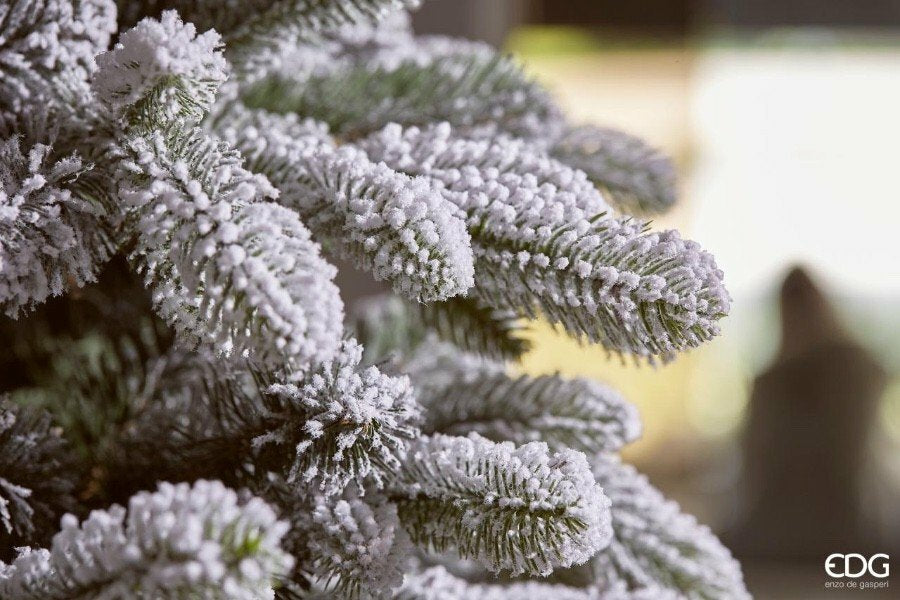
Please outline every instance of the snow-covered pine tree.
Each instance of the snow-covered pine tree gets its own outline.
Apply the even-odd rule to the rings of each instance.
[[[666,360],[713,337],[730,301],[712,256],[674,231],[653,231],[641,217],[673,204],[672,165],[656,151],[617,130],[570,125],[544,90],[513,60],[480,43],[412,34],[407,13],[419,0],[10,0],[0,4],[0,245],[0,391],[9,392],[0,409],[0,572],[3,599],[368,598],[746,598],[739,567],[717,540],[613,455],[641,432],[636,412],[615,390],[588,380],[512,374],[510,363],[526,352],[525,319],[541,316],[583,341],[646,364]],[[347,325],[329,257],[342,257],[393,287],[394,296],[372,302]]]

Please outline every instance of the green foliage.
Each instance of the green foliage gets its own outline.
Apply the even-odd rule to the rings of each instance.
[[[173,442],[173,415],[183,411],[197,391],[196,383],[201,370],[197,357],[174,348],[165,349],[165,336],[161,340],[150,322],[135,336],[125,335],[114,338],[95,333],[76,340],[57,339],[50,352],[51,362],[45,367],[34,367],[32,386],[18,390],[14,395],[17,402],[39,406],[47,410],[65,433],[74,463],[72,468],[79,480],[81,500],[91,506],[103,506],[113,501],[123,501],[136,491],[152,485],[161,478],[191,477],[179,458],[170,455],[167,450]]]
[[[355,335],[365,348],[364,361],[371,364],[381,361],[393,361],[411,356],[419,345],[429,337],[429,331],[417,317],[417,312],[410,304],[397,296],[386,294],[364,300],[357,306],[351,326]]]
[[[430,329],[436,332],[439,338],[452,344],[465,351],[497,360],[516,360],[522,357],[531,347],[530,341],[522,336],[527,327],[515,313],[485,306],[475,299],[467,297],[456,297],[447,301],[418,305],[421,320]]]
[[[0,395],[0,561],[10,560],[14,547],[46,544],[56,529],[60,516],[75,505],[73,494],[76,476],[69,450],[60,430],[54,426],[48,413],[39,409],[15,404],[5,395]]]
[[[476,300],[466,297],[457,297],[441,302],[414,304],[395,297],[379,297],[362,304],[357,313],[354,325],[357,336],[365,345],[367,360],[374,362],[392,355],[409,358],[423,341],[433,335],[467,352],[496,360],[517,360],[529,350],[530,342],[522,336],[528,326],[512,313],[483,306]]]

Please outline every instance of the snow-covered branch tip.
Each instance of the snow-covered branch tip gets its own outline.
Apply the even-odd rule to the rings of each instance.
[[[165,11],[159,19],[145,19],[121,35],[115,48],[96,57],[98,68],[91,85],[99,99],[124,116],[126,123],[132,126],[152,129],[176,119],[197,121],[211,108],[218,88],[227,78],[227,64],[222,53],[220,35],[213,30],[198,35],[193,23],[184,23],[175,11]]]
[[[250,111],[241,119],[229,118],[223,136],[237,147],[247,159],[249,168],[265,174],[279,190],[279,203],[297,211],[305,223],[329,250],[355,262],[360,268],[370,271],[376,279],[390,281],[397,293],[418,302],[434,302],[463,293],[473,285],[473,259],[465,224],[456,215],[456,209],[423,178],[415,178],[393,171],[385,165],[370,162],[363,152],[351,147],[335,148],[316,124],[260,111]]]
[[[545,441],[551,449],[560,450],[570,448],[590,455],[605,451],[615,451],[639,437],[642,428],[636,408],[610,387],[584,378],[567,379],[556,375],[510,377],[503,364],[478,360],[426,344],[417,351],[427,356],[423,359],[410,361],[408,370],[425,413],[423,432],[463,435],[473,431],[495,441],[508,440],[518,444],[534,441]]]
[[[362,484],[369,481],[380,487],[388,476],[397,470],[411,441],[418,433],[419,408],[415,400],[408,377],[386,375],[373,366],[361,367],[363,348],[353,340],[342,343],[334,359],[321,364],[299,384],[273,383],[267,387],[264,399],[269,417],[263,427],[264,431],[253,440],[253,445],[262,451],[275,452],[281,457],[294,455],[286,474],[289,483],[316,482],[327,495],[339,494],[352,480]]]
[[[301,369],[333,355],[341,336],[343,306],[333,279],[337,271],[323,257],[296,213],[264,199],[278,194],[264,177],[245,171],[239,154],[197,128],[187,133],[175,127],[129,139],[120,196],[129,213],[129,224],[137,236],[131,257],[151,289],[157,310],[188,344],[208,343],[220,353],[242,356],[269,367],[288,363]]]
[[[694,517],[681,512],[677,504],[664,498],[647,480],[632,467],[624,464],[616,457],[600,455],[595,459],[593,471],[597,481],[611,500],[613,537],[609,547],[595,556],[591,562],[595,583],[600,591],[619,592],[661,589],[678,598],[715,598],[725,600],[749,600],[750,596],[744,584],[740,566],[708,528],[697,523]]]
[[[105,511],[94,511],[81,525],[72,514],[63,518],[62,529],[54,538],[50,550],[26,550],[10,565],[0,565],[0,597],[18,600],[70,600],[74,598],[134,598],[175,599],[199,597],[225,597],[236,600],[274,599],[276,580],[289,570],[294,560],[280,548],[280,540],[288,528],[266,503],[255,497],[241,504],[237,494],[220,483],[200,480],[192,485],[162,483],[156,492],[142,492],[132,496],[127,510],[116,505]]]
[[[730,300],[714,258],[692,241],[683,240],[676,231],[648,232],[642,222],[609,216],[610,209],[584,173],[548,157],[540,148],[512,138],[470,139],[456,137],[447,122],[422,129],[391,124],[358,144],[375,160],[382,160],[396,170],[429,177],[465,213],[476,259],[476,286],[471,293],[487,305],[514,310],[530,318],[540,313],[574,335],[602,344],[610,351],[642,357],[670,357],[675,352],[699,345],[719,332],[717,321],[729,311]]]
[[[309,569],[320,587],[349,600],[361,598],[386,600],[393,597],[392,591],[402,583],[407,559],[412,551],[412,545],[398,518],[396,506],[381,499],[366,497],[372,504],[346,493],[345,498],[320,496],[315,499],[311,522],[308,527],[308,550],[313,559]]]
[[[462,557],[475,559],[492,571],[519,574],[547,575],[555,568],[583,563],[609,543],[611,536],[609,501],[594,480],[584,454],[569,449],[551,455],[545,443],[534,442],[518,447],[509,442],[494,443],[474,433],[466,437],[438,435],[422,438],[411,450],[403,467],[389,486],[398,505],[400,518],[414,542],[425,549],[437,551],[454,550]]]
[[[583,126],[569,129],[552,147],[550,151],[553,156],[571,167],[582,170],[604,193],[607,200],[621,212],[628,214],[651,214],[664,212],[673,206],[676,200],[675,169],[671,159],[639,138],[614,129],[594,126]]]
[[[52,137],[37,143],[15,135],[0,142],[0,311],[14,318],[24,310],[94,280],[99,267],[108,259],[113,247],[104,217],[106,208],[72,192],[75,182],[89,167],[76,155],[57,157],[52,152]]]

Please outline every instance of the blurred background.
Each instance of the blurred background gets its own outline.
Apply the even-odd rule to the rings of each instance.
[[[749,586],[758,598],[840,598],[864,593],[825,590],[824,557],[833,552],[900,552],[900,244],[900,199],[896,166],[900,128],[900,1],[896,0],[565,0],[428,0],[414,18],[417,31],[477,37],[517,55],[531,74],[550,88],[574,120],[617,127],[644,138],[673,156],[681,174],[680,205],[654,223],[657,228],[675,227],[716,255],[735,303],[718,339],[662,368],[624,366],[537,323],[531,333],[536,346],[523,363],[526,371],[586,375],[613,383],[641,408],[645,435],[625,453],[659,487],[719,533],[744,563]],[[900,598],[899,582],[883,595]]]

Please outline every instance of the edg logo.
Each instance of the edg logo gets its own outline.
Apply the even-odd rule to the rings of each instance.
[[[872,576],[878,578],[888,577],[890,572],[889,555],[881,553],[875,554],[867,559],[862,555],[857,553],[844,554],[840,553],[833,553],[826,558],[825,569],[829,576],[837,578],[849,577],[856,578],[863,576],[867,573]]]

